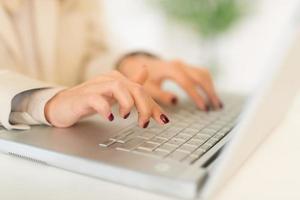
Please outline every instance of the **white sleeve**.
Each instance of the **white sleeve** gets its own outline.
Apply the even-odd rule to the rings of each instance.
[[[44,110],[46,103],[54,96],[60,91],[64,89],[60,87],[53,87],[55,88],[43,89],[35,89],[23,92],[15,96],[13,100],[12,101],[12,106],[11,113],[9,119],[10,122],[14,124],[20,124],[37,125],[41,124],[48,125],[52,125],[46,120]]]
[[[29,129],[31,124],[47,124],[43,115],[44,113],[43,108],[45,104],[51,97],[55,95],[57,91],[51,90],[44,91],[40,89],[47,89],[56,87],[56,86],[36,80],[28,78],[28,77],[9,71],[0,70],[0,123],[4,128],[9,129]],[[28,105],[25,107],[18,107],[17,104],[18,102],[24,105]],[[32,96],[25,92],[27,91],[34,92]],[[22,94],[15,100],[13,99],[20,94]],[[12,111],[12,106],[14,100],[14,107]],[[24,94],[24,103],[22,97]]]

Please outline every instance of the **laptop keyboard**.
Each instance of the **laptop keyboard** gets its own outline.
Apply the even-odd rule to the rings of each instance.
[[[242,105],[241,101],[236,102],[230,101],[232,104],[226,104],[225,109],[218,111],[213,111],[206,113],[197,109],[191,104],[176,109],[173,113],[169,114],[171,121],[169,124],[162,126],[153,123],[146,129],[139,128],[135,123],[127,127],[117,135],[109,139],[98,145],[102,148],[113,148],[120,151],[124,151],[147,156],[151,156],[163,159],[171,159],[180,162],[191,164],[200,158],[211,148],[221,140],[234,126],[237,118],[241,110]]]

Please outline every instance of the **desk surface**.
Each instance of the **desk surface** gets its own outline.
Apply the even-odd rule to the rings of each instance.
[[[267,139],[264,143],[246,163],[224,187],[217,195],[215,199],[222,200],[245,200],[262,199],[279,200],[286,199],[293,200],[300,199],[300,155],[300,149],[299,145],[300,137],[300,97],[295,102],[284,122]],[[4,199],[8,200],[15,199],[41,199],[46,200],[50,199],[77,200],[85,199],[94,200],[104,199],[109,200],[122,199],[169,200],[171,198],[107,182],[47,166],[36,164],[31,162],[6,155],[0,153],[0,199]]]

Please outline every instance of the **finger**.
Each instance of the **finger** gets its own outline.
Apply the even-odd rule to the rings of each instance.
[[[132,80],[134,82],[138,83],[142,85],[144,84],[148,77],[148,72],[145,66],[144,67],[140,67],[139,69],[135,71],[135,73],[128,76],[130,80]]]
[[[172,79],[181,86],[195,103],[199,108],[203,110],[208,111],[209,107],[206,104],[205,99],[201,96],[197,90],[195,83],[190,79],[188,73],[187,75],[184,71],[178,70],[177,70],[173,73],[172,73],[170,78]]]
[[[89,86],[89,91],[91,92],[98,93],[98,94],[103,96],[103,97],[110,105],[114,100],[118,102],[119,106],[119,110],[120,116],[124,117],[122,118],[127,118],[131,110],[134,105],[134,101],[130,93],[127,88],[128,83],[130,82],[119,80],[115,80],[111,81],[108,81],[104,83],[98,84],[94,84],[91,86]]]
[[[130,84],[129,83],[118,81],[114,81],[113,85],[112,83],[111,85],[113,94],[113,98],[116,99],[119,104],[119,110],[120,116],[121,116],[125,119],[129,116],[130,112],[132,109],[134,105],[134,100],[127,88],[126,84]]]
[[[146,66],[141,66],[143,67],[139,67],[134,70],[130,71],[127,71],[123,73],[127,76],[125,76],[121,73],[120,72],[115,70],[111,72],[111,76],[116,77],[114,78],[124,80],[128,78],[130,80],[137,83],[142,85],[147,80],[148,76],[148,72]]]
[[[160,124],[163,125],[169,123],[170,120],[169,119],[163,110],[157,105],[153,110],[153,115],[152,115],[155,120]]]
[[[130,90],[135,103],[136,108],[138,113],[139,113],[138,121],[139,125],[141,128],[145,128],[149,125],[150,119],[150,118],[152,115],[152,103],[149,96],[145,93],[143,88],[139,85],[133,85]]]
[[[126,81],[116,80],[112,80],[114,81],[110,81],[100,84],[102,85],[97,85],[97,84],[93,86],[93,90],[98,93],[104,95],[105,98],[112,100],[112,99],[117,101],[119,105],[119,110],[120,116],[124,117],[122,118],[127,118],[131,110],[134,105],[134,101],[130,93],[127,88],[127,85],[130,83]]]
[[[207,96],[209,100],[212,104],[214,108],[220,108],[223,106],[222,103],[217,95],[210,73],[205,69],[187,68],[186,68],[189,74],[203,90]]]
[[[144,84],[145,89],[149,92],[154,99],[166,105],[176,105],[178,101],[178,100],[175,94],[171,93],[172,92],[163,91],[159,85],[149,81]]]
[[[87,101],[89,106],[106,119],[110,120],[108,121],[113,121],[114,117],[114,115],[112,114],[110,105],[104,98],[97,94],[94,94],[89,96]]]

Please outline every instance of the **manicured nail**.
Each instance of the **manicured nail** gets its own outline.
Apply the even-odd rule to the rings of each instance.
[[[114,115],[111,113],[108,117],[109,121],[113,121],[114,119]]]
[[[175,105],[178,103],[178,99],[175,97],[174,96],[171,100],[171,102],[174,106]]]
[[[127,113],[124,117],[124,119],[127,119],[129,117],[130,113],[131,112]]]
[[[169,123],[169,120],[167,116],[163,114],[162,115],[161,113],[160,118],[162,121],[163,123],[164,121],[164,125],[165,124]]]
[[[205,112],[209,112],[210,111],[210,107],[207,105],[205,105],[204,110]]]
[[[147,128],[149,124],[149,121],[147,121],[143,126],[143,128]]]
[[[221,101],[219,104],[219,108],[222,109],[224,108],[224,105]]]

